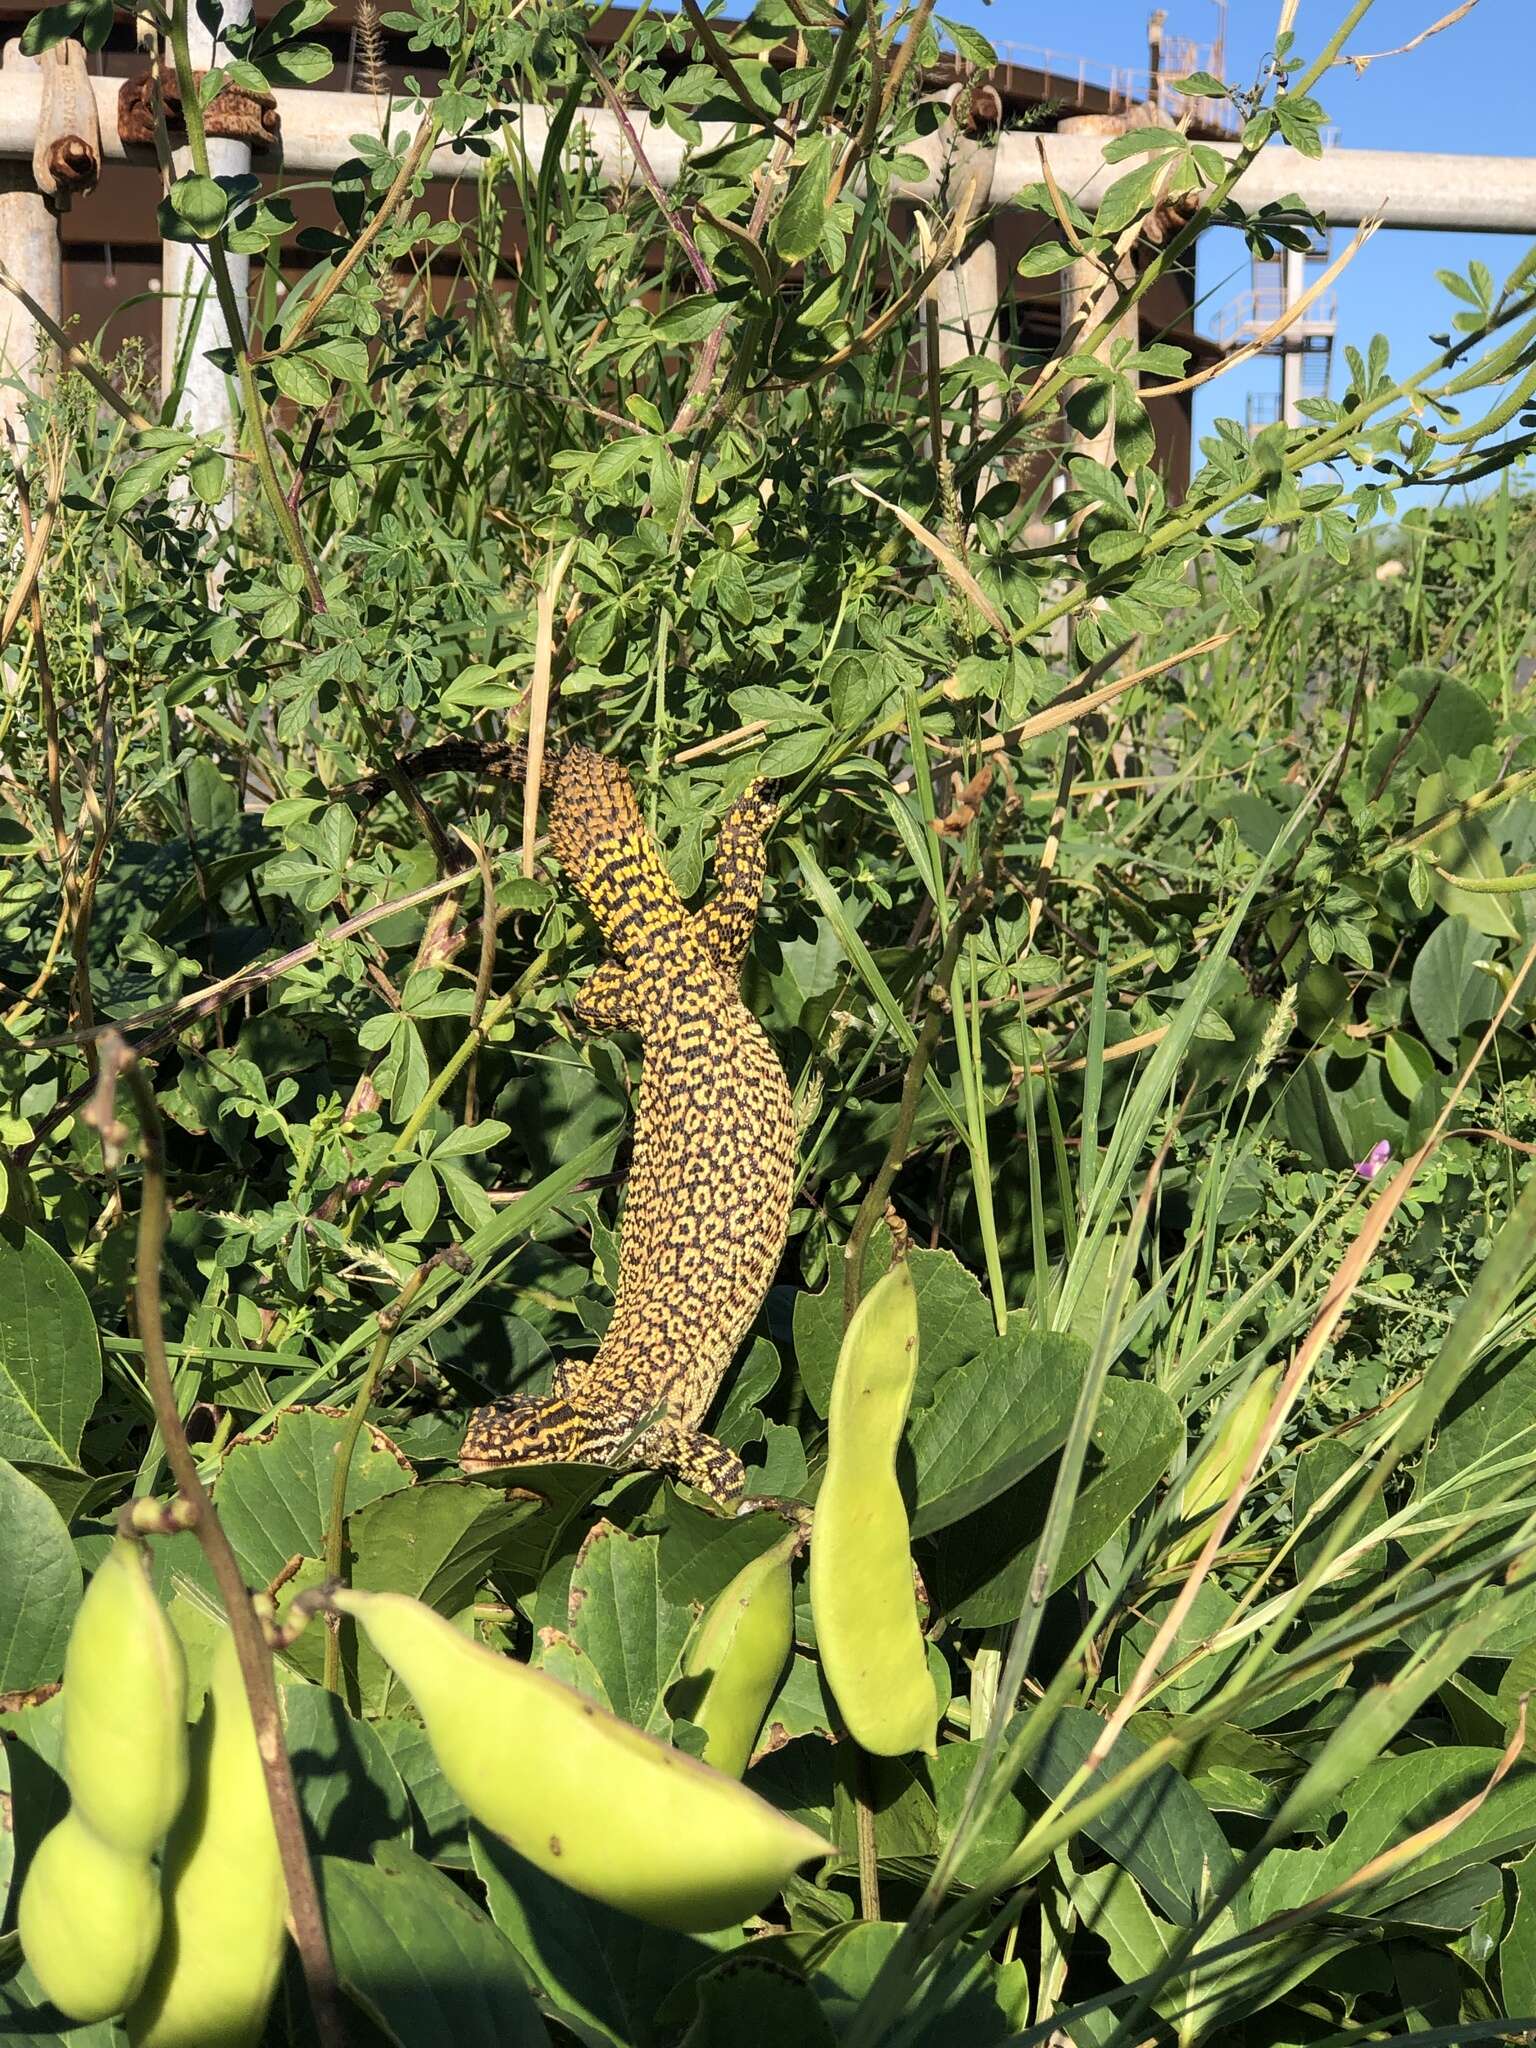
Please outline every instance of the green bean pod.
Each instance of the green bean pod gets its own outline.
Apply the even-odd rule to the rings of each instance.
[[[126,1854],[147,1857],[158,1850],[186,1795],[188,1763],[185,1662],[181,1645],[152,1588],[144,1544],[119,1535],[89,1583],[71,1631],[63,1670],[62,1765],[73,1808],[104,1843]]]
[[[826,1679],[849,1731],[863,1748],[876,1755],[893,1756],[936,1749],[937,1701],[918,1620],[908,1518],[896,1476],[896,1460],[919,1362],[916,1294],[909,1268],[903,1260],[892,1267],[861,1302],[843,1338],[829,1403],[827,1464],[814,1507],[809,1581],[818,1652]]]
[[[831,1852],[823,1839],[718,1771],[632,1727],[556,1680],[474,1642],[426,1606],[403,1595],[351,1589],[333,1595],[334,1607],[355,1617],[412,1694],[443,1775],[476,1819],[541,1869],[581,1892],[658,1925],[694,1933],[734,1926],[767,1904],[799,1866]]]
[[[744,1567],[716,1598],[701,1621],[684,1662],[684,1676],[703,1688],[701,1696],[687,1713],[708,1737],[702,1757],[708,1765],[738,1779],[744,1774],[769,1705],[789,1658],[793,1637],[793,1601],[791,1564],[800,1537],[793,1531],[779,1543]]]
[[[1273,1367],[1263,1370],[1227,1414],[1209,1445],[1199,1454],[1182,1486],[1179,1506],[1180,1522],[1192,1526],[1167,1549],[1167,1565],[1189,1564],[1205,1545],[1210,1517],[1229,1497],[1258,1441],[1278,1387],[1282,1368]]]
[[[166,1930],[142,1994],[126,2015],[131,2048],[252,2048],[261,2037],[282,1965],[285,1940],[286,1891],[261,1761],[233,1637],[226,1633],[215,1652],[205,1713],[194,1734],[190,1795],[167,1843],[163,1879]]]
[[[161,1934],[162,1914],[158,1875],[150,1857],[125,1852],[102,1840],[75,1809],[42,1840],[30,1865],[18,1905],[18,1932],[24,1954],[47,1998],[73,2021],[96,2022],[122,2013],[136,1995],[149,1970]]]

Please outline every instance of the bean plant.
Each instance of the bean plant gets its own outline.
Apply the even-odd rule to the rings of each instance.
[[[1151,409],[1210,373],[1125,321],[1214,224],[1269,252],[1315,231],[1299,200],[1243,217],[1233,183],[1272,137],[1317,155],[1328,90],[1372,6],[1285,8],[1260,76],[1234,86],[1236,160],[1167,125],[1129,132],[1096,208],[1042,182],[1029,275],[1092,265],[1099,281],[1057,343],[945,360],[933,285],[976,235],[955,108],[925,83],[941,54],[988,65],[985,39],[917,0],[762,0],[743,21],[708,1],[635,14],[600,57],[574,0],[411,5],[382,25],[448,66],[440,92],[380,98],[282,290],[297,184],[210,174],[200,94],[158,217],[227,321],[236,438],[198,435],[131,348],[71,327],[0,504],[9,585],[0,630],[0,1771],[0,2032],[103,2048],[128,2036],[49,2008],[11,1930],[25,1870],[65,1806],[58,1679],[80,1595],[126,1526],[146,1539],[197,1703],[232,1626],[265,1758],[294,1936],[263,2041],[302,2044],[1142,2044],[1476,2043],[1536,2024],[1536,1776],[1528,1762],[1536,1301],[1533,577],[1536,525],[1520,468],[1536,439],[1536,260],[1426,279],[1424,360],[1402,370],[1377,339],[1297,426],[1216,424],[1179,502],[1154,467]],[[680,1751],[702,1751],[689,1649],[715,1596],[787,1539],[781,1510],[724,1517],[655,1473],[567,1465],[463,1477],[455,1461],[468,1413],[593,1349],[612,1309],[638,1048],[574,1020],[600,944],[541,841],[540,762],[578,741],[624,760],[680,889],[695,901],[720,815],[756,779],[779,805],[745,991],[794,1084],[796,1199],[783,1268],[709,1418],[764,1495],[814,1514],[839,1345],[862,1294],[904,1260],[917,1293],[920,1357],[897,1462],[940,1721],[935,1754],[873,1758],[846,1733],[819,1660],[801,1556],[791,1646],[744,1782],[834,1847],[739,1929],[667,1933],[565,1886],[471,1819],[395,1674],[317,1589],[403,1594]],[[324,78],[323,0],[238,27],[210,3],[221,77],[256,91]],[[109,0],[61,0],[32,19],[28,45],[106,38]],[[426,203],[433,149],[474,160],[446,209]],[[140,8],[189,72],[187,0]],[[621,177],[596,160],[600,123],[628,132]],[[449,766],[417,778],[401,764],[447,741]]]

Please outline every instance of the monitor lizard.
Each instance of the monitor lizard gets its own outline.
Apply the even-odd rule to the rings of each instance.
[[[731,1512],[745,1493],[745,1472],[738,1454],[699,1428],[739,1345],[768,1291],[787,1240],[796,1135],[789,1087],[778,1056],[739,993],[739,977],[756,921],[771,808],[756,785],[732,805],[719,826],[712,899],[695,915],[686,909],[641,813],[628,772],[611,759],[577,745],[553,762],[550,837],[555,856],[602,931],[610,956],[592,973],[577,999],[577,1015],[590,1029],[634,1031],[641,1039],[642,1065],[631,1168],[620,1231],[615,1311],[594,1355],[557,1364],[549,1394],[498,1399],[471,1415],[459,1462],[470,1473],[543,1462],[587,1461],[665,1470]]]

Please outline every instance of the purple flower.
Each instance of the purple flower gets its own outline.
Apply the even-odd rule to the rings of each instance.
[[[1353,1172],[1365,1181],[1373,1180],[1391,1156],[1392,1148],[1390,1141],[1383,1139],[1377,1142],[1363,1159],[1354,1165]]]

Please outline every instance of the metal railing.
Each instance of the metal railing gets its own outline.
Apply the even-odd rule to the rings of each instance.
[[[1090,88],[1106,96],[1110,112],[1121,112],[1136,104],[1153,104],[1175,121],[1189,113],[1204,126],[1235,136],[1241,127],[1241,116],[1229,101],[1185,95],[1176,90],[1177,79],[1197,70],[1214,66],[1215,52],[1182,45],[1177,48],[1178,68],[1165,68],[1155,73],[1144,67],[1103,63],[1050,48],[1008,41],[993,44],[1002,62],[1039,73],[1044,81],[1046,98],[1061,96],[1081,105]]]

